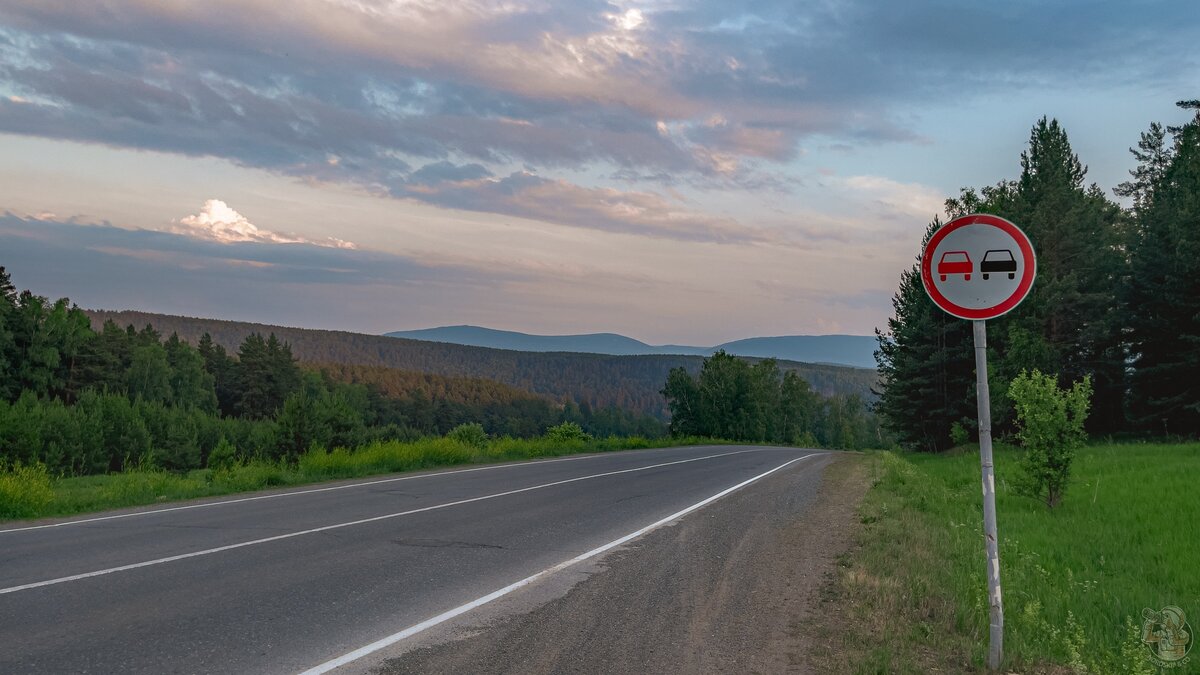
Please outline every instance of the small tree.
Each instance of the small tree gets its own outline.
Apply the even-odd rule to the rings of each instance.
[[[1045,375],[1036,369],[1031,372],[1022,371],[1012,382],[1008,394],[1013,401],[1017,417],[1018,438],[1025,449],[1023,464],[1025,476],[1020,487],[1030,495],[1043,500],[1051,509],[1059,504],[1065,491],[1075,450],[1082,445],[1086,437],[1084,426],[1088,413],[1092,391],[1090,376],[1074,383],[1070,389],[1060,389],[1053,375]]]

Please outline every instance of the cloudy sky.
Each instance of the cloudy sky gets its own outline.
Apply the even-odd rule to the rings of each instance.
[[[708,344],[754,335],[868,333],[886,320],[899,272],[911,262],[926,224],[957,189],[1014,177],[1031,126],[1043,113],[1062,120],[1092,179],[1108,190],[1132,167],[1127,150],[1151,121],[1180,122],[1174,101],[1200,95],[1200,27],[1193,0],[1093,2],[883,2],[435,0],[0,0],[0,258],[19,286],[95,308],[122,308],[370,332],[464,323],[541,333],[617,331],[652,342]]]

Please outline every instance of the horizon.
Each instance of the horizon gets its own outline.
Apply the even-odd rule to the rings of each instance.
[[[471,324],[451,324],[421,328],[411,328],[388,330],[378,333],[365,333],[344,328],[320,328],[311,326],[233,319],[217,316],[199,316],[176,314],[168,314],[182,318],[224,321],[239,323],[257,323],[265,326],[309,330],[325,330],[347,332],[377,336],[389,336],[393,333],[405,333],[455,328],[472,328],[498,332],[511,333],[532,337],[557,338],[582,337],[609,335],[632,339],[652,347],[668,347],[673,346],[703,348],[709,348],[743,340],[800,337],[874,337],[874,335],[839,333],[814,334],[768,335],[749,335],[710,344],[662,343],[652,343],[632,335],[610,331],[582,333],[555,334],[533,333],[526,331],[505,329]],[[108,314],[135,313],[169,315],[165,312],[156,312],[130,308],[122,309],[81,307],[82,311]]]
[[[931,1],[878,7],[852,1],[800,8],[774,0],[746,7],[707,2],[580,2],[569,5],[399,2],[373,5],[307,0],[287,11],[260,1],[174,7],[137,0],[94,6],[13,0],[0,13],[0,258],[20,287],[98,307],[373,334],[462,323],[548,336],[612,332],[655,345],[721,344],[749,336],[869,335],[886,325],[901,272],[914,264],[926,226],[961,189],[1016,178],[1031,126],[1044,115],[1061,120],[1092,180],[1108,195],[1136,164],[1128,152],[1151,122],[1180,123],[1188,117],[1174,102],[1195,96],[1197,26],[1190,3],[1041,6],[943,5]]]

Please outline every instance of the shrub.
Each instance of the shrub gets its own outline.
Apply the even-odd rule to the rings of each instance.
[[[447,433],[447,438],[463,445],[470,447],[481,449],[485,449],[488,444],[488,435],[481,424],[477,423],[465,423],[457,426]]]
[[[207,462],[207,466],[211,469],[217,470],[230,468],[237,463],[237,449],[223,435],[210,453]]]
[[[1017,416],[1018,440],[1025,450],[1023,461],[1024,479],[1018,487],[1027,494],[1044,500],[1048,507],[1053,508],[1060,502],[1065,492],[1075,451],[1085,441],[1086,435],[1083,426],[1088,414],[1092,389],[1090,377],[1074,383],[1069,390],[1059,388],[1055,376],[1043,374],[1036,369],[1029,373],[1023,371],[1010,385],[1009,396],[1013,401]]]
[[[581,426],[574,422],[567,421],[557,425],[547,428],[545,436],[549,440],[556,442],[586,442],[591,440],[591,436],[585,432]]]
[[[954,446],[960,446],[966,444],[970,439],[970,432],[967,426],[961,421],[957,421],[952,424],[950,431],[951,440]]]
[[[17,463],[10,468],[0,464],[0,518],[26,518],[39,516],[52,500],[54,495],[46,465],[39,463],[24,465]]]

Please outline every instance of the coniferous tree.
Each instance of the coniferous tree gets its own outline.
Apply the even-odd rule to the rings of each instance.
[[[1184,126],[1170,128],[1175,140],[1166,168],[1160,172],[1142,171],[1156,178],[1145,190],[1145,198],[1135,212],[1136,224],[1130,240],[1131,269],[1129,311],[1133,364],[1131,412],[1140,427],[1156,432],[1185,435],[1200,435],[1200,101],[1185,101],[1178,104],[1185,109],[1197,110],[1196,116]]]
[[[1112,191],[1119,196],[1132,198],[1134,212],[1138,213],[1151,201],[1155,188],[1161,184],[1167,168],[1171,165],[1174,154],[1174,148],[1166,143],[1167,132],[1161,123],[1155,122],[1150,125],[1149,130],[1141,134],[1137,149],[1132,148],[1128,149],[1138,162],[1138,166],[1129,172],[1134,180],[1122,182]]]
[[[0,401],[12,401],[19,395],[19,385],[16,369],[17,360],[16,345],[12,328],[18,306],[18,294],[6,269],[0,265]]]
[[[939,451],[951,447],[950,429],[954,423],[975,418],[973,339],[969,322],[950,316],[935,305],[924,290],[918,263],[902,273],[900,287],[893,299],[894,316],[888,320],[888,332],[877,331],[879,346],[876,356],[882,385],[876,407],[886,427],[906,446],[929,451]],[[942,224],[936,217],[927,228],[921,248]],[[975,211],[976,203],[966,207]]]
[[[279,411],[287,397],[300,386],[300,370],[287,344],[279,341],[273,333],[265,340],[261,334],[254,333],[247,337],[241,346],[235,370],[238,395],[236,410],[239,415],[255,419],[271,418]]]
[[[209,333],[204,333],[200,338],[198,344],[198,352],[203,359],[206,372],[213,377],[215,394],[220,412],[225,415],[235,415],[237,400],[235,386],[235,364],[223,346],[214,343]]]
[[[946,214],[952,218],[974,213],[991,213],[1011,220],[1031,237],[1038,259],[1037,279],[1027,299],[1009,314],[988,322],[989,376],[992,391],[1003,391],[1020,370],[1037,368],[1071,382],[1090,375],[1095,385],[1094,414],[1090,419],[1092,432],[1112,432],[1122,429],[1128,384],[1122,287],[1128,280],[1121,212],[1095,185],[1085,186],[1086,168],[1073,152],[1066,133],[1056,120],[1041,118],[1031,130],[1029,146],[1021,155],[1021,174],[1016,181],[1004,181],[978,191],[966,188],[958,198],[946,201]],[[951,444],[949,430],[956,421],[970,426],[975,416],[973,342],[970,323],[941,313],[925,296],[917,266],[903,274],[887,333],[880,332],[877,358],[883,383],[878,408],[887,424],[906,445],[938,450]],[[1011,425],[1011,403],[1002,397],[993,397],[992,421],[999,430]],[[1154,134],[1144,139],[1144,152],[1157,163]],[[926,234],[926,241],[939,224],[936,220]],[[1128,188],[1148,192],[1145,186]],[[1152,167],[1143,176],[1154,176]]]
[[[1062,384],[1091,375],[1095,392],[1090,427],[1093,432],[1110,433],[1122,429],[1124,418],[1124,397],[1127,386],[1123,327],[1125,316],[1120,304],[1120,289],[1128,275],[1122,246],[1121,211],[1095,184],[1085,187],[1086,168],[1072,150],[1065,130],[1056,121],[1043,117],[1032,129],[1028,148],[1021,156],[1022,172],[1013,189],[1011,202],[1000,207],[998,214],[1011,220],[1024,230],[1034,243],[1038,262],[1037,278],[1029,297],[1005,319],[996,341],[1001,357],[996,373],[1005,380],[1004,386],[1024,368],[1058,373]]]
[[[171,404],[180,407],[194,407],[209,413],[215,413],[217,409],[217,399],[215,391],[215,379],[206,371],[204,360],[200,353],[178,337],[177,333],[173,333],[164,345],[170,372]]]

